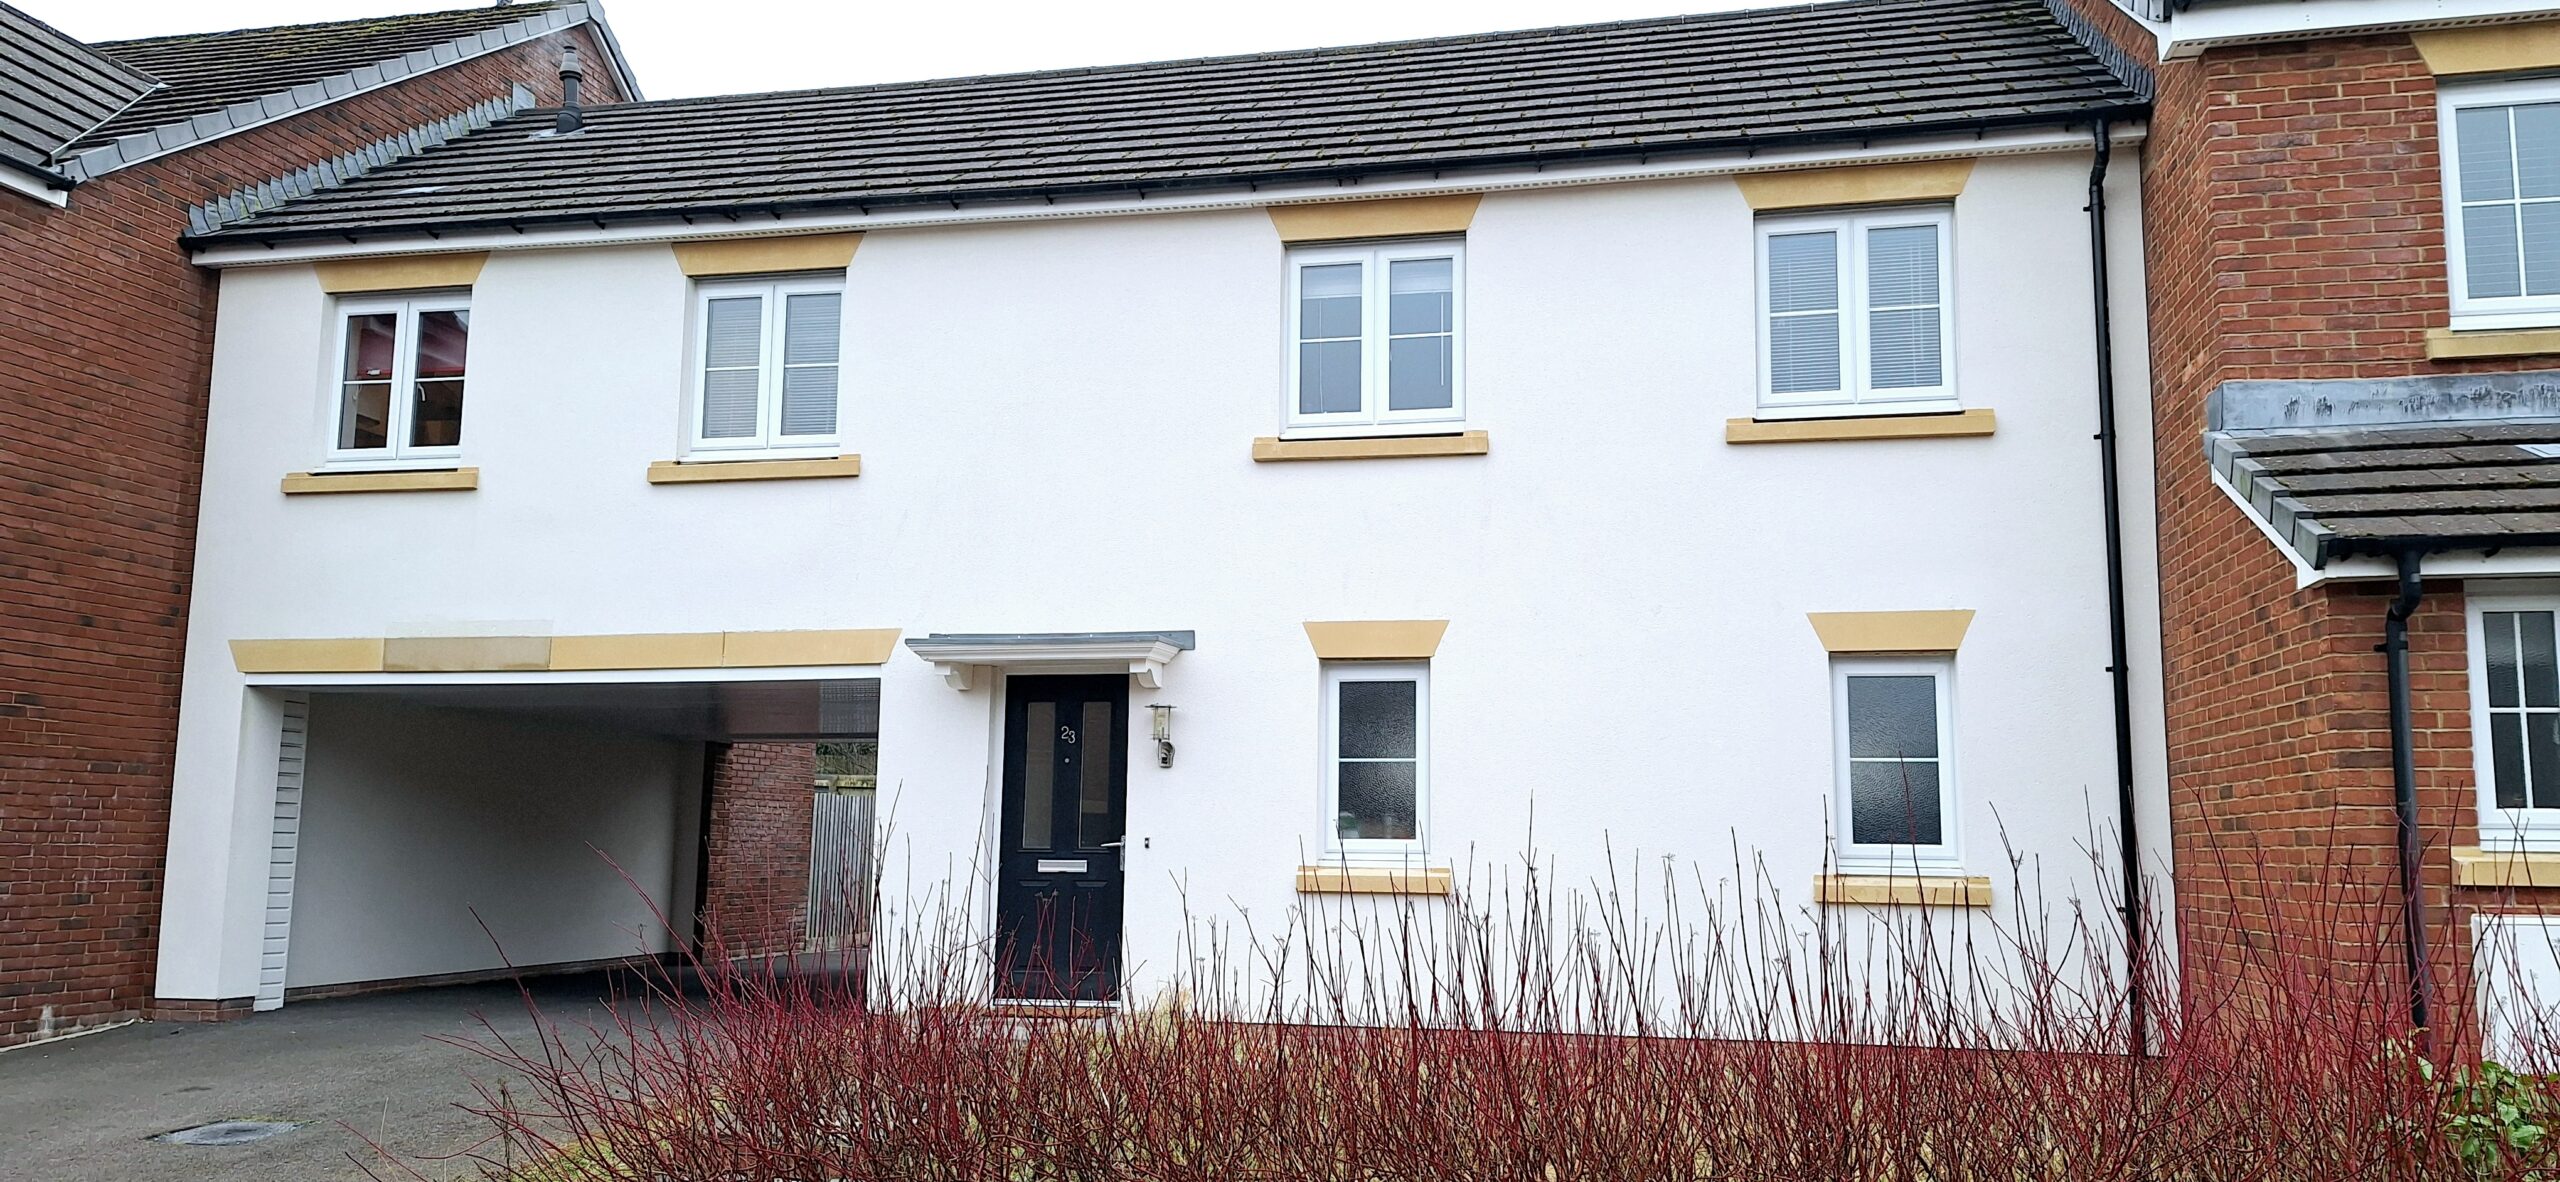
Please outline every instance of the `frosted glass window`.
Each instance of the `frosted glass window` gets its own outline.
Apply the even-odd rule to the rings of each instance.
[[[1426,673],[1422,666],[1339,662],[1327,666],[1328,790],[1333,849],[1347,854],[1418,852],[1423,835],[1428,756],[1427,745]]]
[[[1951,663],[1943,659],[1859,659],[1835,660],[1835,730],[1839,761],[1840,823],[1844,833],[1843,862],[1884,861],[1908,867],[1921,863],[1945,864],[1953,859],[1952,787],[1947,688]]]
[[[1788,216],[1763,219],[1760,234],[1764,410],[1800,413],[1856,413],[1868,404],[1898,404],[1893,410],[1955,410],[1949,358],[1948,217],[1942,209],[1852,215]]]
[[[1454,422],[1460,419],[1463,388],[1463,268],[1459,244],[1442,242],[1300,248],[1290,253],[1291,294],[1287,425],[1292,427],[1357,429],[1401,424]]]
[[[705,284],[699,306],[699,381],[696,392],[694,445],[698,452],[832,446],[837,433],[843,300],[839,284],[821,280],[777,281]]]

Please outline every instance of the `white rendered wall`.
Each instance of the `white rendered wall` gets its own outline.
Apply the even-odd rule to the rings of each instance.
[[[1488,194],[1467,236],[1469,426],[1492,433],[1486,458],[1255,465],[1248,447],[1281,417],[1284,252],[1258,210],[882,231],[865,236],[847,280],[842,430],[860,479],[653,487],[644,468],[681,452],[687,284],[663,245],[498,254],[476,285],[464,463],[482,469],[471,494],[283,498],[276,478],[314,465],[326,444],[329,303],[305,265],[224,273],[159,987],[164,996],[245,996],[227,947],[254,927],[253,882],[223,860],[259,811],[243,686],[223,645],[235,637],[882,627],[924,632],[1194,629],[1200,644],[1131,704],[1177,703],[1178,765],[1160,770],[1131,743],[1127,954],[1142,988],[1169,979],[1185,911],[1270,932],[1298,905],[1291,870],[1323,848],[1317,669],[1302,621],[1449,618],[1432,674],[1434,860],[1459,866],[1514,861],[1531,837],[1569,883],[1601,873],[1604,839],[1624,862],[1678,858],[1731,878],[1735,844],[1799,905],[1821,865],[1832,780],[1828,664],[1806,612],[1973,608],[1955,676],[1965,870],[1997,879],[2003,913],[2013,903],[2007,852],[2041,862],[2048,883],[2086,883],[2084,845],[2115,809],[2085,214],[2087,152],[1983,159],[1955,208],[1956,369],[1962,401],[1999,414],[1993,438],[1733,447],[1723,424],[1754,409],[1753,217],[1731,180],[1713,178]],[[896,895],[983,863],[994,691],[955,692],[903,652],[882,668],[881,811],[895,826],[885,872]],[[2134,161],[2116,170],[2117,337],[2141,770],[2154,850],[2166,850]]]
[[[700,745],[340,695],[315,694],[287,972],[290,987],[406,978],[496,968],[586,961],[666,951],[668,929],[651,911],[653,900],[679,928],[690,928],[691,898],[677,893],[678,868],[693,852],[678,837],[695,806],[703,773]]]

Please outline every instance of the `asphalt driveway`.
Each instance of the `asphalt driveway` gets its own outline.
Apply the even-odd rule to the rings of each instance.
[[[300,1182],[367,1178],[361,1160],[383,1178],[411,1178],[398,1167],[385,1167],[362,1138],[380,1142],[432,1179],[478,1178],[478,1167],[468,1160],[420,1161],[466,1150],[484,1137],[487,1126],[455,1106],[475,1100],[471,1077],[493,1078],[494,1065],[431,1036],[480,1036],[479,1013],[510,1037],[534,1028],[513,985],[451,987],[359,998],[293,1003],[280,1010],[222,1024],[146,1023],[0,1054],[0,1180],[55,1182],[95,1179],[183,1182]],[[255,1144],[197,1148],[149,1140],[153,1135],[224,1119],[296,1121],[301,1127]],[[599,1016],[608,981],[599,974],[536,981],[533,989],[546,1017],[566,1021]]]

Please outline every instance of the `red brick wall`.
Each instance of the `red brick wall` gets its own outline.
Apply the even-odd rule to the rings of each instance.
[[[710,751],[710,807],[704,911],[704,931],[727,956],[740,956],[799,951],[805,934],[814,797],[815,747],[805,744],[715,744]]]
[[[2379,645],[2390,588],[2373,584],[2295,590],[2295,570],[2212,481],[2200,443],[2208,394],[2227,379],[2368,377],[2554,367],[2551,357],[2438,364],[2425,358],[2425,329],[2448,323],[2448,282],[2433,81],[2405,34],[2213,50],[2196,60],[2156,64],[2156,111],[2143,154],[2160,527],[2164,663],[2181,953],[2191,983],[2228,977],[2249,961],[2303,971],[2404,1009],[2386,672]],[[2413,720],[2439,1001],[2459,1007],[2469,910],[2494,900],[2451,888],[2447,846],[2476,841],[2461,592],[2456,584],[2432,583],[2410,628]],[[2144,60],[2154,58],[2147,36],[2100,0],[2073,0]]]
[[[138,1014],[151,993],[215,288],[179,246],[188,206],[447,116],[527,84],[542,102],[557,101],[556,62],[565,36],[592,62],[604,61],[598,41],[582,26],[108,175],[75,188],[65,209],[0,191],[0,482],[0,1044],[54,1029]],[[601,105],[622,97],[609,69],[591,68],[581,100]]]

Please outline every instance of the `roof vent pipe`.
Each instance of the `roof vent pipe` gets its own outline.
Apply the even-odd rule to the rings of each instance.
[[[562,96],[554,127],[555,134],[567,134],[578,130],[583,126],[579,105],[579,91],[583,73],[576,48],[572,46],[564,50],[559,75]]]

